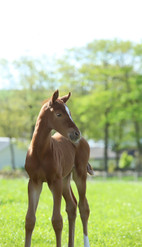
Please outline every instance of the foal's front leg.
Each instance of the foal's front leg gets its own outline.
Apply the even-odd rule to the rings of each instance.
[[[66,211],[68,215],[69,227],[69,236],[68,247],[74,247],[74,238],[75,224],[76,214],[77,202],[75,197],[71,188],[70,181],[70,174],[68,177],[64,178],[63,183],[63,196],[66,202]]]
[[[62,179],[57,179],[54,183],[53,182],[51,186],[50,184],[50,188],[52,192],[53,196],[53,206],[52,223],[55,233],[56,237],[56,247],[61,247],[61,236],[63,225],[62,217],[60,213],[61,207],[62,190]]]
[[[36,219],[35,215],[39,199],[40,194],[42,189],[42,183],[40,182],[37,183],[33,182],[30,178],[28,186],[28,209],[26,217],[26,221],[25,228],[26,232],[25,241],[25,247],[30,247],[31,245],[31,238],[32,234],[35,224]]]

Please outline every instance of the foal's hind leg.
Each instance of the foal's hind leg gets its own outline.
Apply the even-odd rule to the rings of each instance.
[[[89,215],[90,212],[88,203],[86,197],[86,183],[87,171],[86,169],[78,171],[77,168],[74,168],[73,173],[73,179],[75,182],[78,190],[79,196],[79,207],[80,215],[82,222],[83,226],[84,238],[84,247],[89,247],[88,230],[87,228]]]
[[[37,183],[35,183],[31,180],[29,180],[28,189],[28,209],[26,217],[26,221],[25,228],[26,232],[25,243],[25,247],[30,247],[31,245],[31,238],[32,234],[35,224],[36,219],[35,215],[39,199],[40,194],[42,189],[42,184],[41,182]]]
[[[77,202],[75,197],[72,191],[70,184],[70,174],[68,177],[64,178],[63,183],[63,196],[66,202],[66,211],[68,215],[69,227],[69,236],[68,247],[74,247],[74,236],[75,224],[76,214]]]

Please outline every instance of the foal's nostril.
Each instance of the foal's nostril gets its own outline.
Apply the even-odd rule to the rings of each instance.
[[[69,135],[69,137],[72,142],[77,142],[80,138],[80,134],[81,136],[80,131],[73,130]]]
[[[74,133],[77,138],[80,134],[79,133],[79,132],[74,131],[76,132]]]

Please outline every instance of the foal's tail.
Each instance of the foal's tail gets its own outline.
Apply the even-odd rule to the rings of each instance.
[[[88,161],[87,168],[87,173],[91,174],[89,175],[94,175],[94,171],[92,167],[89,163]]]

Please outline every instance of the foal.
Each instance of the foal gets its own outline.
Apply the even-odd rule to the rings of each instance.
[[[61,235],[63,224],[60,212],[62,194],[66,202],[66,210],[68,215],[69,227],[69,236],[68,247],[74,247],[74,236],[77,202],[70,185],[71,173],[78,189],[79,197],[79,210],[83,226],[84,238],[84,247],[89,247],[89,244],[87,228],[87,223],[89,215],[89,208],[85,194],[86,194],[86,186],[87,170],[91,175],[92,173],[91,167],[88,162],[90,149],[88,143],[82,138],[79,130],[73,121],[69,110],[65,103],[66,103],[70,96],[70,92],[68,95],[58,98],[59,94],[58,90],[56,90],[50,100],[46,101],[42,107],[38,117],[30,146],[26,158],[25,168],[29,176],[28,191],[28,211],[27,211],[25,228],[26,232],[25,243],[25,247],[31,247],[31,238],[36,219],[35,215],[43,182],[47,182],[50,189],[53,195],[53,208],[52,223],[56,237],[56,247],[61,247]],[[58,132],[51,136],[51,130],[54,129]]]

